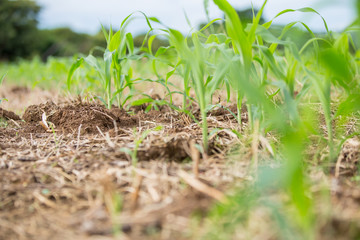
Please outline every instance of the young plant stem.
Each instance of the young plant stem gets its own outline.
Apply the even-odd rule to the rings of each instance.
[[[186,110],[186,101],[187,103],[186,91],[184,91],[183,100],[183,105],[182,109],[185,110]]]
[[[205,105],[202,109],[201,107],[202,124],[202,128],[203,142],[204,154],[208,154],[208,131],[207,116],[207,112],[205,110]]]
[[[254,126],[253,122],[253,118],[252,109],[250,104],[248,104],[246,105],[247,109],[248,119],[249,129],[252,130],[253,130],[253,126]]]
[[[258,153],[259,137],[260,123],[259,119],[256,119],[254,122],[254,127],[252,141],[252,159],[253,169],[256,170],[258,166]]]
[[[111,109],[111,82],[110,80],[107,86],[107,108],[110,109]]]
[[[117,70],[117,76],[115,80],[115,91],[117,91],[122,88],[121,72],[122,70],[121,66],[118,67],[120,68],[115,70]],[[121,103],[122,92],[118,92],[116,97],[117,99],[118,105],[121,109],[122,108]]]
[[[187,64],[185,67],[184,80],[184,87],[183,104],[183,110],[186,110],[187,104],[187,97],[189,93],[190,88],[189,87],[190,68]]]
[[[328,133],[328,137],[329,155],[329,160],[332,161],[335,159],[334,145],[333,138],[333,133],[332,126],[331,115],[330,110],[324,109],[324,113],[326,125]]]
[[[237,114],[239,127],[239,131],[241,132],[241,128],[242,122],[241,117],[242,101],[243,99],[240,92],[238,90],[237,97]]]
[[[331,93],[330,88],[331,90],[330,82],[327,82],[325,86],[321,86],[318,78],[314,78],[315,88],[316,91],[320,99],[321,104],[323,108],[326,127],[328,132],[328,137],[329,157],[329,161],[333,161],[335,157],[334,147],[333,140],[332,119],[331,114]]]

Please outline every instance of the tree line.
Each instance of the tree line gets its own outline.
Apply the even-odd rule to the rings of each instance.
[[[29,59],[35,56],[40,56],[44,62],[50,56],[72,56],[79,53],[88,54],[95,46],[102,47],[106,47],[106,42],[101,30],[96,34],[92,35],[75,32],[69,28],[41,29],[38,28],[38,19],[41,8],[35,1],[29,0],[0,0],[0,61],[13,61],[22,58]],[[134,43],[139,46],[142,44],[145,34],[134,37]],[[157,39],[153,44],[155,48],[167,43]]]

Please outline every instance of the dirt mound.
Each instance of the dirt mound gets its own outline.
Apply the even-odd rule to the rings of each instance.
[[[8,111],[4,109],[0,108],[0,118],[12,119],[13,120],[18,121],[16,120],[21,120],[21,118],[13,112],[12,111]]]
[[[67,133],[74,133],[81,127],[81,133],[98,133],[98,128],[102,131],[107,131],[116,127],[129,127],[136,126],[138,122],[138,119],[129,115],[125,111],[118,108],[106,109],[104,106],[92,103],[80,103],[82,102],[74,103],[60,104],[58,105],[52,102],[46,102],[48,103],[37,105],[32,105],[27,108],[22,118],[28,123],[37,123],[41,122],[43,113],[45,113],[48,122],[54,125],[57,130]]]
[[[28,87],[24,86],[14,86],[10,88],[10,92],[14,94],[26,94],[30,92],[31,91]]]
[[[147,149],[141,150],[138,153],[138,157],[140,161],[142,161],[150,159],[167,159],[165,160],[180,162],[188,157],[190,157],[186,150],[188,147],[189,149],[189,144],[190,140],[188,139],[171,139],[171,140],[165,143],[152,144],[152,147]]]

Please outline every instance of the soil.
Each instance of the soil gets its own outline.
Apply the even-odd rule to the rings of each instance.
[[[0,119],[5,119],[6,125],[0,128],[0,239],[111,239],[115,238],[120,239],[188,239],[194,214],[203,218],[215,202],[222,198],[224,192],[244,181],[251,181],[250,172],[250,157],[246,154],[240,159],[229,161],[228,154],[240,142],[230,131],[222,130],[210,138],[210,148],[208,156],[201,154],[196,146],[201,144],[201,130],[198,124],[188,115],[174,111],[167,107],[145,113],[146,105],[127,112],[116,107],[108,109],[97,103],[84,101],[80,99],[62,102],[48,101],[27,106],[21,117],[8,109],[0,108]],[[318,239],[339,239],[346,232],[349,237],[354,226],[359,229],[360,215],[352,212],[360,207],[360,188],[350,181],[348,177],[356,175],[359,159],[359,141],[355,138],[345,144],[333,174],[329,175],[314,173],[314,182],[320,179],[327,179],[332,196],[331,201],[335,210],[332,217],[324,222],[321,230],[325,233]],[[232,113],[236,114],[236,108],[228,106],[229,111],[223,108],[218,108],[211,111],[208,117],[210,132],[215,128],[227,129],[236,126],[237,122]],[[12,94],[31,94],[31,90],[12,89]],[[196,159],[200,159],[197,178],[193,177]],[[260,154],[265,158],[271,154],[265,147],[261,147]],[[242,111],[243,128],[247,123],[246,111]],[[198,180],[206,186],[205,190],[195,186]],[[137,159],[131,158],[131,153],[137,146]]]
[[[42,114],[45,113],[47,121],[51,123],[56,130],[65,133],[76,133],[80,128],[80,133],[98,133],[98,131],[106,131],[113,129],[117,126],[122,127],[132,127],[137,126],[138,121],[138,117],[133,117],[126,113],[125,111],[118,108],[107,109],[100,105],[87,103],[77,102],[70,104],[62,104],[58,105],[52,102],[46,102],[48,103],[37,105],[32,105],[27,108],[22,118],[25,122],[33,125],[42,121]]]
[[[13,112],[5,110],[5,109],[0,108],[0,117],[3,118],[10,120],[12,119],[13,120],[18,121],[16,120],[21,120],[21,118]]]

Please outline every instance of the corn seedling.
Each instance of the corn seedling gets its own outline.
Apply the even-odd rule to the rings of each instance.
[[[201,42],[199,36],[201,32],[194,32],[191,37],[193,48],[189,47],[188,43],[188,39],[183,36],[179,31],[172,29],[168,29],[170,44],[175,48],[178,53],[179,57],[184,65],[185,71],[185,88],[189,78],[194,89],[200,109],[202,122],[203,149],[206,154],[208,150],[208,137],[207,114],[208,106],[211,102],[212,95],[218,87],[226,74],[228,67],[227,61],[222,55],[221,50],[225,49],[225,44],[221,43],[219,44],[214,41],[206,41],[205,43]],[[184,96],[186,96],[188,91],[186,88],[185,91]],[[210,61],[216,59],[216,62]]]
[[[250,75],[252,68],[253,55],[252,50],[252,45],[256,39],[256,29],[259,23],[262,13],[267,1],[264,2],[260,10],[254,19],[250,30],[247,34],[243,25],[238,15],[233,7],[225,0],[214,0],[214,2],[224,13],[226,17],[226,29],[227,33],[231,40],[233,47],[234,51],[238,58],[238,66],[240,75],[234,76],[229,81],[236,90],[237,97],[238,115],[238,121],[241,125],[241,107],[243,98],[243,94],[241,92],[241,81],[250,81]],[[250,108],[249,115],[251,112]]]
[[[1,85],[7,74],[6,72],[3,76],[2,74],[2,77],[0,79],[0,85]]]
[[[145,130],[145,131],[140,134],[139,134],[134,131],[135,139],[133,143],[134,145],[132,149],[125,147],[127,148],[122,148],[119,150],[127,154],[131,157],[132,163],[133,166],[136,167],[138,161],[138,157],[137,156],[138,150],[143,141],[144,141],[151,132],[155,131],[159,131],[163,129],[163,127],[161,126],[157,126],[157,127],[150,129]]]
[[[134,83],[132,73],[132,68],[129,61],[136,60],[134,61],[140,60],[144,55],[139,53],[139,50],[134,49],[134,44],[132,34],[126,31],[126,27],[130,22],[133,14],[129,14],[122,22],[118,31],[115,34],[111,26],[109,32],[102,26],[103,33],[106,39],[107,46],[103,54],[103,59],[100,61],[91,54],[84,58],[81,58],[74,62],[69,71],[67,81],[68,90],[70,90],[72,83],[71,79],[76,69],[77,69],[85,62],[95,69],[100,77],[101,84],[105,93],[105,100],[99,96],[99,99],[103,101],[108,108],[110,108],[116,99],[119,107],[123,107],[127,100],[132,97],[132,93],[124,97],[122,96],[125,89],[128,88],[132,91]],[[149,21],[159,21],[154,18],[149,18],[144,14],[143,14],[150,29],[148,35],[153,29]],[[146,37],[143,43],[145,43]]]
[[[0,98],[0,103],[1,105],[2,101],[8,101],[8,99],[4,98]]]
[[[3,81],[5,78],[7,74],[6,72],[0,79],[0,87],[2,85]],[[0,103],[1,105],[2,101],[9,101],[5,98],[0,98]]]

